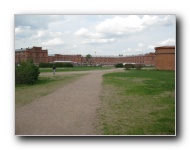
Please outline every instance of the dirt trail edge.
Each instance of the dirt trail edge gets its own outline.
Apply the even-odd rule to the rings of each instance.
[[[101,89],[102,75],[109,72],[120,71],[118,70],[105,70],[103,71],[94,71],[89,74],[84,76],[77,80],[61,88],[55,92],[48,95],[40,98],[20,108],[16,108],[15,113],[15,134],[18,135],[95,135],[102,134],[95,127],[97,120],[97,110],[100,106],[100,101],[99,96]]]

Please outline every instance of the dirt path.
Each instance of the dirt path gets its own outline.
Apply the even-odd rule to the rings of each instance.
[[[48,95],[40,98],[20,108],[16,108],[15,115],[15,134],[18,135],[95,135],[102,134],[96,128],[96,124],[98,120],[97,114],[97,110],[100,106],[99,96],[101,89],[102,75],[107,72],[118,71],[118,70],[114,70],[92,71],[87,73],[90,73],[75,81],[65,86],[55,92]],[[84,71],[81,72],[84,73]]]

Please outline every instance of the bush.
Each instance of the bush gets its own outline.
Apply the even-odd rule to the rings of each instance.
[[[61,63],[39,63],[39,67],[42,68],[52,68],[53,66],[58,67],[73,67],[75,66],[71,63],[63,63],[59,62]]]
[[[42,68],[49,68],[53,67],[53,65],[49,63],[45,63],[41,62],[43,63],[39,63],[39,67]]]
[[[132,64],[125,64],[125,66],[124,66],[126,70],[131,70],[129,69],[136,67]]]
[[[143,66],[143,64],[135,64],[135,68],[138,70],[140,70]]]
[[[123,63],[119,63],[114,65],[116,66],[114,67],[119,68],[123,68]]]
[[[38,80],[38,77],[40,73],[39,71],[39,67],[37,65],[36,67],[32,60],[26,60],[28,61],[23,61],[18,65],[20,66],[16,66],[15,71],[15,83],[18,84],[31,84],[36,80]]]

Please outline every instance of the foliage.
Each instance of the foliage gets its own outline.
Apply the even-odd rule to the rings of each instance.
[[[119,63],[114,65],[116,66],[114,67],[119,68],[123,68],[123,63]]]
[[[106,66],[108,67],[96,66],[74,66],[76,67],[68,68],[56,68],[56,72],[66,72],[70,71],[68,72],[73,71],[83,71],[98,70],[105,70],[113,68],[114,67]],[[40,68],[40,72],[52,72],[52,68]]]
[[[22,61],[17,67],[16,65],[15,72],[15,83],[18,84],[30,84],[39,79],[38,78],[38,77],[40,73],[39,71],[39,67],[34,64],[33,61],[34,60],[25,60],[27,61]]]
[[[135,68],[138,70],[140,70],[143,66],[143,64],[135,64]]]
[[[136,67],[132,64],[125,64],[124,66],[126,70],[131,70],[129,69]]]
[[[139,70],[145,65],[141,64],[125,64],[124,66],[126,70],[131,70],[129,69],[134,68],[138,70]]]
[[[75,66],[71,63],[67,62],[61,63],[62,62],[58,63],[39,63],[39,67],[42,68],[52,68],[53,66],[58,67],[73,67]]]
[[[92,57],[90,54],[87,54],[86,56],[86,60],[89,64]]]

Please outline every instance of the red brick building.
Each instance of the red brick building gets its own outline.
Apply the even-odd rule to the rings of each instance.
[[[35,64],[39,64],[41,62],[48,62],[48,50],[42,50],[42,47],[37,47],[33,46],[35,47],[29,48],[30,47],[26,48],[16,49],[15,52],[15,63],[18,63],[24,60],[33,59],[33,60]]]
[[[87,64],[89,63],[93,65],[114,65],[118,63],[138,63],[146,65],[150,65],[154,66],[155,64],[155,53],[151,53],[143,55],[122,56],[92,56],[92,58],[87,63],[86,56],[78,55],[65,55],[59,54],[49,55],[48,57],[48,50],[42,50],[42,47],[33,47],[31,48],[25,48],[17,49],[15,52],[15,62],[18,63],[23,60],[33,59],[33,60],[35,64],[40,64],[38,63],[43,62],[47,63],[47,62],[51,63],[55,61],[71,61],[76,64]]]
[[[155,65],[156,69],[163,70],[175,70],[175,46],[163,46],[161,47],[155,47],[156,52],[155,50],[156,58]]]
[[[67,55],[56,54],[52,55],[49,55],[48,58],[48,62],[61,61],[72,61],[74,63],[81,63],[82,62],[82,58],[81,55]]]
[[[97,64],[110,65],[114,65],[118,63],[135,63],[147,65],[152,66],[156,65],[155,64],[155,54],[153,53],[149,53],[144,55],[139,55],[123,56],[94,56],[90,59],[93,59],[91,60],[92,64]],[[84,63],[85,61],[86,63],[85,57],[82,59]]]

